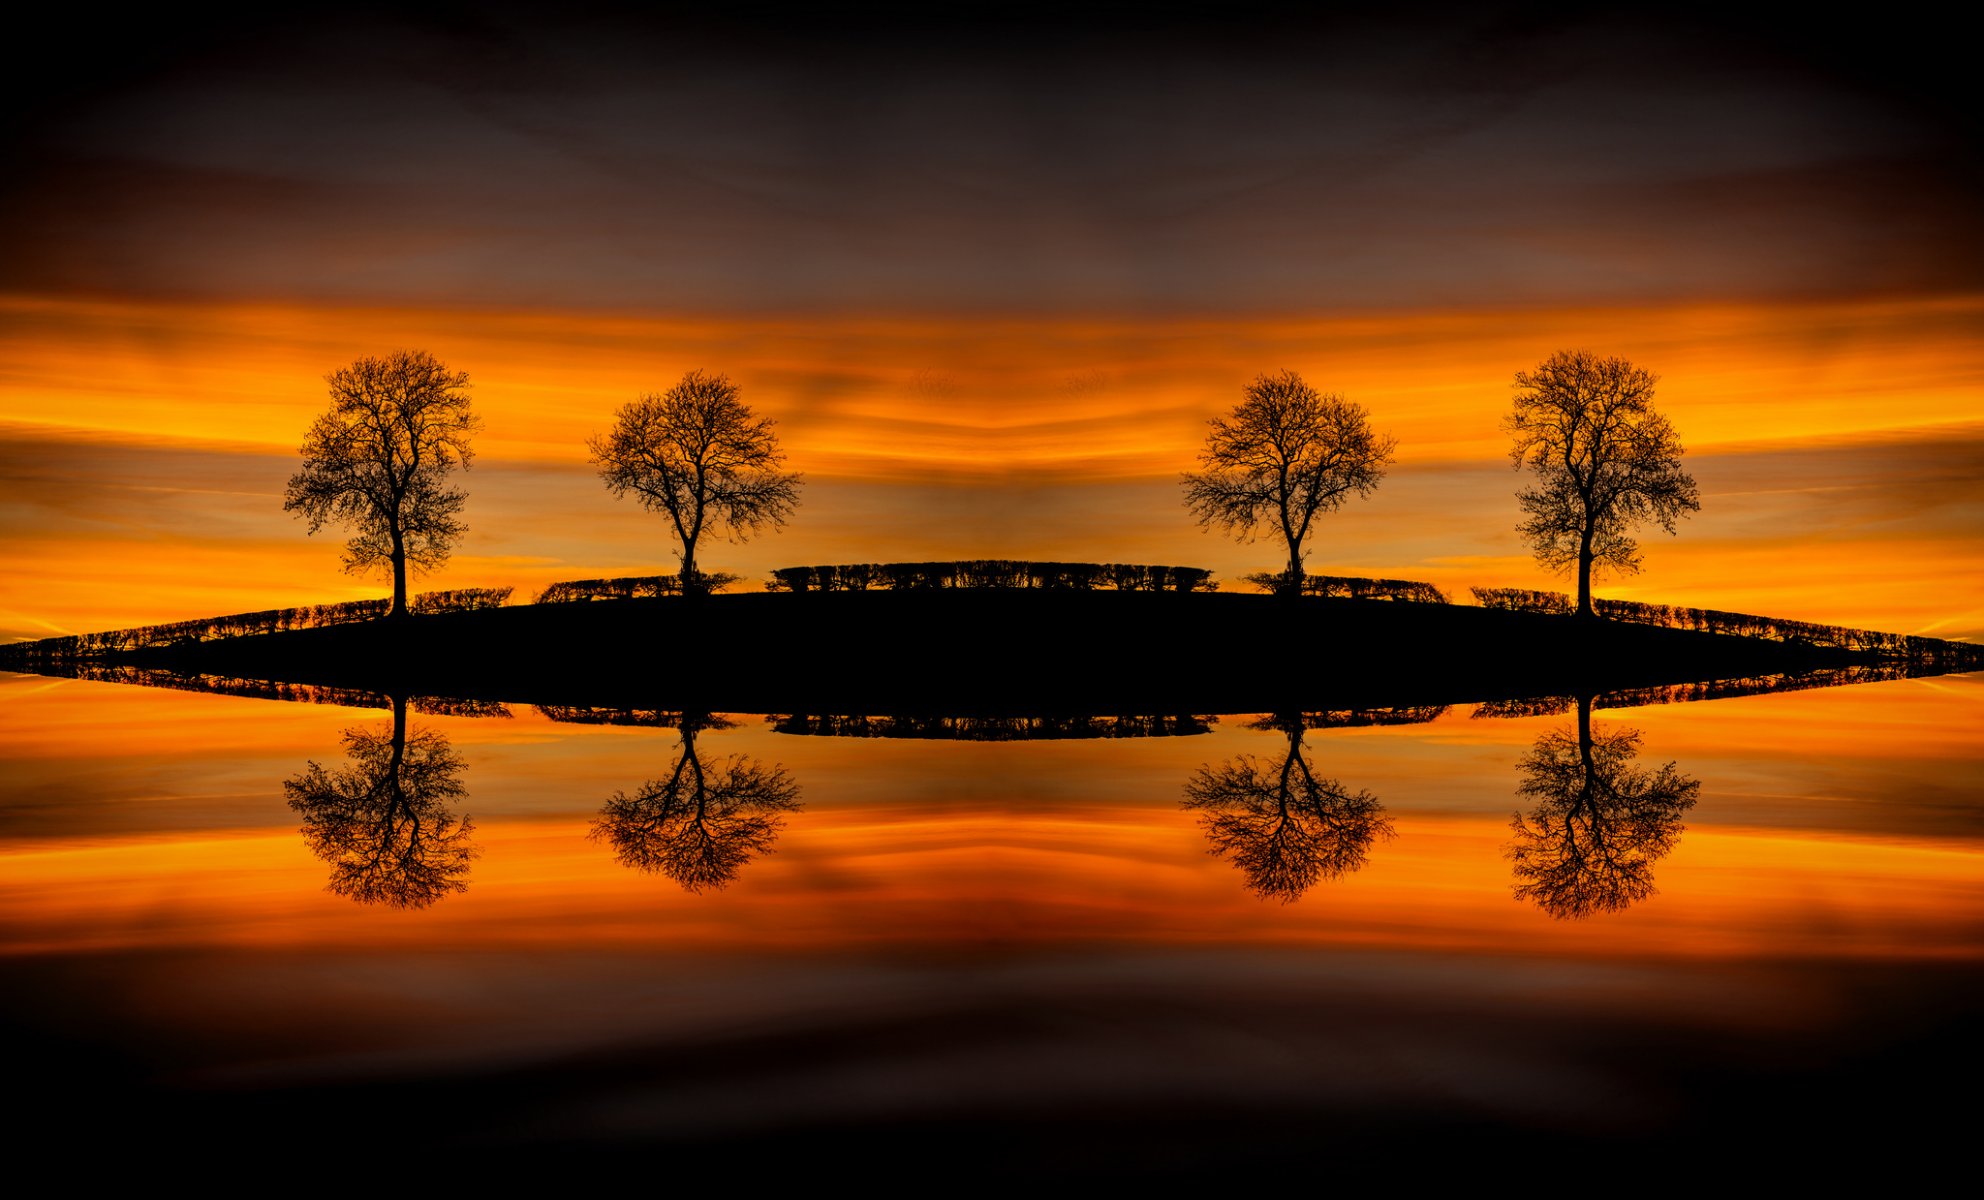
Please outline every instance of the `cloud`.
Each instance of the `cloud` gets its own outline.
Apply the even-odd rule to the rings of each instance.
[[[0,288],[363,302],[747,311],[1234,311],[1577,302],[1967,288],[1984,283],[1973,147],[1932,95],[1905,96],[1878,55],[1849,71],[1813,37],[1667,18],[1521,20],[1488,11],[1415,20],[1237,19],[1215,34],[1154,18],[1139,30],[1088,24],[1068,13],[1052,24],[757,27],[704,18],[590,23],[492,13],[451,22],[310,14],[189,44],[167,37],[163,54],[24,118],[4,201]]]

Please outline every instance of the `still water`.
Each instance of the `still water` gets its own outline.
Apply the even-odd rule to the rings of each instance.
[[[20,1088],[41,1098],[24,1137],[71,1138],[79,1116],[148,1145],[298,1154],[333,1120],[410,1132],[425,1146],[531,1152],[763,1151],[757,1171],[892,1161],[899,1146],[967,1156],[974,1173],[1206,1173],[1331,1160],[1333,1177],[1536,1150],[1570,1161],[1657,1148],[1665,1163],[1790,1152],[1806,1166],[1908,1151],[1909,1169],[1958,1152],[1973,1110],[1925,1085],[1973,1069],[1984,924],[1984,676],[1953,676],[1589,712],[1570,702],[1354,714],[983,722],[716,717],[630,726],[578,711],[415,702],[399,712],[0,674],[0,950]]]

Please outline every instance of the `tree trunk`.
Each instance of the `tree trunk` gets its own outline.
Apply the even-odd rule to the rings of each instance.
[[[1593,695],[1582,691],[1577,698],[1577,709],[1580,767],[1580,778],[1576,803],[1572,811],[1590,812],[1598,771],[1595,760],[1591,718]],[[1575,822],[1566,819],[1565,828],[1566,838],[1575,843]]]
[[[1286,582],[1286,590],[1293,594],[1301,594],[1304,574],[1299,547],[1299,542],[1294,536],[1287,536],[1290,556]]]
[[[691,537],[685,540],[681,561],[679,581],[683,594],[692,594],[696,589],[695,538]]]
[[[394,588],[392,606],[388,615],[394,618],[407,616],[407,576],[405,550],[401,532],[396,527],[393,532],[392,560]]]
[[[1587,528],[1581,536],[1578,570],[1578,616],[1582,618],[1594,617],[1591,594],[1591,580],[1593,556],[1591,545],[1591,531]]]

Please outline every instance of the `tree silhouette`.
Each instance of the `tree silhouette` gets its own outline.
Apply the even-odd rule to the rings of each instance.
[[[356,530],[346,547],[344,567],[359,574],[386,565],[393,579],[392,616],[405,616],[408,571],[432,571],[446,561],[452,544],[466,529],[458,519],[465,493],[446,485],[452,470],[471,464],[470,435],[481,427],[479,418],[471,412],[467,373],[452,373],[425,351],[398,351],[381,358],[362,358],[327,375],[332,406],[313,423],[300,450],[305,464],[287,483],[284,509],[308,518],[310,534],[333,520]]]
[[[1636,542],[1628,535],[1633,525],[1651,521],[1673,534],[1677,518],[1700,509],[1695,481],[1680,467],[1682,448],[1669,421],[1651,408],[1656,376],[1620,358],[1603,359],[1583,351],[1556,353],[1531,372],[1517,372],[1513,409],[1503,426],[1513,435],[1512,457],[1516,468],[1530,467],[1537,484],[1518,493],[1525,519],[1518,529],[1531,544],[1538,562],[1552,570],[1577,572],[1579,615],[1592,618],[1591,581],[1595,564],[1632,574],[1641,568]]]
[[[1226,418],[1214,418],[1201,459],[1205,471],[1182,476],[1186,504],[1202,528],[1219,528],[1243,541],[1278,532],[1288,547],[1287,587],[1299,589],[1303,574],[1303,544],[1316,514],[1338,510],[1350,494],[1367,495],[1375,489],[1393,455],[1397,440],[1373,433],[1365,409],[1334,394],[1319,394],[1292,371],[1260,376],[1244,390],[1243,399]]]
[[[608,488],[618,497],[632,492],[646,509],[668,514],[680,545],[681,579],[685,590],[697,590],[696,544],[706,530],[716,530],[739,542],[769,526],[782,526],[796,507],[801,475],[779,471],[784,461],[769,419],[755,418],[739,398],[739,390],[726,376],[693,371],[663,394],[645,394],[622,408],[611,432],[587,439],[591,456]]]
[[[342,735],[352,765],[332,772],[312,760],[303,773],[284,782],[288,805],[303,818],[302,834],[313,853],[333,865],[328,890],[365,903],[380,903],[399,908],[424,908],[449,893],[466,891],[469,866],[480,851],[471,844],[472,821],[456,817],[451,806],[467,797],[460,776],[465,764],[439,731],[407,727],[405,697],[395,697],[393,722],[383,729],[347,728]]]
[[[1255,727],[1281,730],[1289,742],[1280,764],[1242,754],[1217,767],[1201,767],[1186,784],[1183,807],[1202,813],[1200,822],[1213,853],[1227,858],[1246,875],[1249,888],[1261,897],[1293,902],[1320,880],[1340,878],[1365,866],[1371,842],[1394,834],[1378,800],[1366,791],[1350,792],[1337,780],[1316,777],[1302,751],[1304,724],[1298,715],[1260,721]]]
[[[799,787],[780,766],[766,767],[741,754],[705,765],[695,749],[695,737],[711,720],[685,715],[678,727],[681,752],[668,776],[645,782],[635,793],[615,792],[590,830],[592,838],[610,843],[620,864],[645,872],[663,874],[691,893],[723,888],[755,856],[769,852],[783,826],[783,814],[799,810]]]
[[[1578,726],[1544,734],[1518,766],[1524,777],[1517,793],[1537,801],[1530,814],[1512,817],[1513,841],[1505,848],[1515,878],[1514,897],[1534,902],[1553,917],[1573,919],[1623,910],[1655,893],[1652,866],[1671,851],[1683,833],[1683,816],[1696,803],[1700,782],[1679,773],[1671,761],[1652,773],[1631,765],[1639,750],[1640,733],[1627,727],[1595,734],[1591,724],[1591,697],[1578,699]]]

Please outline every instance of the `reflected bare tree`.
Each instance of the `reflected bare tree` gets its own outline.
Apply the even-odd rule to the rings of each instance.
[[[391,724],[381,728],[351,727],[342,732],[351,765],[332,771],[311,760],[305,771],[283,783],[289,806],[303,818],[302,833],[312,852],[333,866],[327,889],[361,902],[403,908],[425,908],[447,894],[466,891],[469,866],[480,851],[471,843],[472,822],[453,809],[468,794],[460,779],[465,763],[440,732],[406,725],[407,699],[395,697]]]
[[[1293,902],[1319,881],[1336,879],[1364,867],[1372,841],[1393,836],[1393,829],[1379,801],[1367,791],[1351,792],[1337,780],[1316,776],[1303,752],[1304,719],[1295,714],[1257,721],[1254,727],[1280,730],[1287,737],[1287,750],[1279,762],[1241,754],[1216,767],[1204,766],[1186,783],[1184,807],[1198,812],[1212,853],[1225,857],[1246,875],[1249,889],[1261,897]]]
[[[783,826],[783,814],[799,810],[799,787],[780,765],[768,767],[745,755],[704,762],[694,744],[698,732],[721,722],[685,715],[679,723],[680,753],[669,775],[643,783],[635,793],[615,792],[590,830],[592,838],[610,843],[620,864],[640,871],[665,875],[693,894],[726,886],[755,856],[770,852]]]
[[[1577,726],[1545,733],[1518,766],[1524,776],[1517,793],[1537,802],[1531,811],[1512,818],[1513,840],[1504,850],[1512,865],[1515,898],[1531,901],[1555,918],[1574,919],[1621,911],[1655,893],[1653,866],[1673,849],[1684,829],[1683,816],[1697,801],[1699,782],[1678,772],[1672,761],[1651,772],[1632,765],[1640,746],[1640,732],[1627,728],[1594,731],[1591,722],[1592,697],[1579,697]]]

